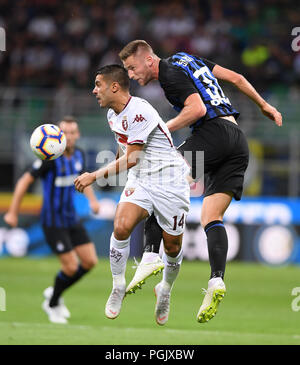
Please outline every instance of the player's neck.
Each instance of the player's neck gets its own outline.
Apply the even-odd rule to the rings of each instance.
[[[111,104],[111,108],[113,109],[116,114],[119,114],[125,109],[131,98],[131,95],[128,93],[124,94],[122,94],[116,101]]]
[[[153,77],[153,79],[158,80],[159,72],[159,63],[161,59],[157,56],[155,54],[152,67]]]
[[[70,148],[66,148],[64,154],[64,156],[68,158],[72,157],[72,156],[74,152],[74,147]]]

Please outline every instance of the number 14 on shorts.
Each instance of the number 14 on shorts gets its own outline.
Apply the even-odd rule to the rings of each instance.
[[[173,230],[176,230],[177,229],[177,225],[182,228],[184,227],[185,218],[185,214],[183,213],[179,221],[178,220],[178,216],[173,216]]]

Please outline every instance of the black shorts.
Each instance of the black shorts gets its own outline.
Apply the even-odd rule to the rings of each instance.
[[[222,118],[216,118],[211,120],[206,121],[194,130],[192,134],[178,149],[184,156],[190,164],[192,168],[192,177],[196,180],[203,178],[203,173],[200,177],[202,170],[204,173],[204,196],[208,196],[220,192],[232,192],[235,199],[240,201],[243,190],[244,175],[249,162],[249,151],[247,141],[245,135],[237,125],[230,121]],[[202,159],[196,151],[204,151],[204,159]],[[188,151],[190,151],[191,158],[187,159]]]
[[[59,254],[69,252],[74,249],[74,247],[85,244],[91,242],[91,241],[85,229],[79,222],[78,224],[68,228],[48,227],[43,224],[43,229],[47,243],[51,248],[54,253]]]

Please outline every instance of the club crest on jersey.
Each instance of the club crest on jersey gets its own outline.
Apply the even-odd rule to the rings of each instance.
[[[178,61],[176,62],[181,65],[185,66],[189,65],[187,64],[193,61],[193,59],[192,58],[186,55],[184,56]]]
[[[136,188],[129,188],[125,190],[125,196],[128,197],[134,193],[135,189]]]
[[[124,116],[123,120],[122,121],[122,126],[125,131],[128,129],[128,125],[127,116]]]
[[[140,114],[139,116],[138,113],[133,121],[133,123],[136,122],[142,122],[147,120]]]
[[[82,169],[82,165],[80,161],[76,161],[74,166],[75,166],[76,171],[81,171]]]

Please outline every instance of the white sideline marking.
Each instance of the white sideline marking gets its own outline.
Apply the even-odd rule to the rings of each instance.
[[[114,329],[120,331],[132,331],[136,332],[141,331],[157,331],[157,328],[135,328],[127,327],[121,328],[119,327],[116,329],[112,327],[104,326],[99,327],[95,326],[78,325],[66,324],[65,325],[50,323],[40,323],[18,322],[2,322],[3,325],[5,323],[10,324],[14,327],[32,327],[47,328],[52,327],[56,329],[59,328],[63,329],[70,328],[86,330],[96,329],[97,330],[110,330]],[[172,329],[167,328],[163,329],[160,329],[168,333],[178,334],[195,332],[200,335],[218,335],[241,336],[246,336],[275,337],[283,337],[295,339],[295,340],[300,339],[300,335],[296,334],[286,334],[264,333],[241,332],[219,331],[211,331],[199,329],[193,329],[189,330],[181,329]]]
[[[199,332],[199,334],[210,335],[218,335],[239,336],[253,336],[258,337],[256,336],[267,337],[284,337],[296,339],[300,339],[300,335],[290,334],[284,334],[268,333],[264,333],[244,332],[240,332],[220,331],[212,331],[198,329],[200,330],[193,330],[191,331]],[[178,333],[187,332],[185,333],[192,332],[188,330],[170,329],[166,329],[166,332],[173,333]]]
[[[47,328],[52,327],[56,329],[59,328],[68,328],[81,329],[88,330],[86,329],[91,329],[94,327],[81,325],[76,325],[64,324],[66,325],[51,323],[39,323],[19,322],[13,322],[10,324],[14,327],[32,327]],[[5,323],[10,323],[8,322],[7,322]]]
[[[172,329],[167,328],[163,329],[160,329],[168,333],[180,334],[185,333],[189,334],[192,332],[196,333],[200,335],[202,334],[205,335],[224,335],[239,336],[243,335],[248,336],[254,336],[269,337],[267,336],[276,337],[280,337],[284,336],[284,337],[296,339],[300,339],[300,335],[290,334],[283,334],[267,333],[263,333],[241,332],[219,331],[206,331],[208,330],[203,331],[202,329],[193,329],[189,330],[181,329]],[[154,330],[158,330],[155,328],[133,328],[128,327],[124,328],[118,328],[118,330],[133,331],[138,332],[136,331]],[[101,329],[106,330],[108,330],[112,328],[110,327],[101,327]]]

